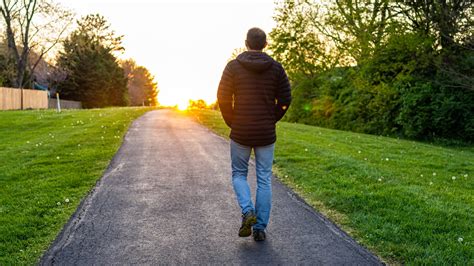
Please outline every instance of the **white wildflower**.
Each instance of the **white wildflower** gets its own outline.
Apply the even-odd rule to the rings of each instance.
[[[360,154],[361,152],[359,149],[358,153]]]
[[[27,141],[27,144],[31,143],[29,142],[31,141]]]
[[[104,136],[101,136],[102,141],[104,138]]]
[[[367,158],[364,158],[364,160],[367,160]]]
[[[387,161],[389,161],[389,158],[384,159]]]
[[[420,177],[423,177],[423,174],[420,174]]]
[[[381,182],[382,180],[382,178],[379,178],[378,181]]]
[[[308,151],[307,147],[306,149],[305,147],[305,151]]]
[[[452,176],[452,180],[456,180],[456,176]]]
[[[436,172],[433,172],[433,176],[436,176],[437,175]]]
[[[433,182],[428,183],[431,185],[433,185]]]
[[[59,202],[57,202],[57,205],[60,206],[62,204]]]
[[[468,174],[464,174],[464,177],[467,178],[468,176]]]
[[[69,203],[70,200],[67,198],[65,200],[66,203]]]
[[[59,160],[61,158],[58,156],[55,158]]]
[[[82,144],[78,144],[78,147],[82,146],[80,145]]]
[[[463,242],[463,238],[461,237],[459,237],[458,240],[458,242],[462,243]]]

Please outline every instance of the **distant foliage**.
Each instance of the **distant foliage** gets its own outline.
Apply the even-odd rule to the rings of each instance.
[[[240,48],[236,48],[233,50],[231,55],[230,58],[228,58],[227,62],[229,62],[237,58],[238,56],[239,55],[244,52],[247,51],[247,48],[241,47]]]
[[[202,99],[197,99],[199,100],[189,100],[188,109],[192,110],[193,109],[210,109],[210,105],[209,107],[206,102]]]
[[[157,96],[159,91],[153,75],[149,72],[147,68],[137,65],[135,61],[131,59],[129,59],[121,62],[121,66],[124,70],[124,74],[128,81],[127,84],[130,103],[131,106],[157,106]]]
[[[10,60],[9,59],[7,55],[6,57],[7,45],[4,43],[0,42],[0,86],[11,87],[12,87],[12,84],[9,78],[9,77],[13,76],[13,71],[14,67]]]
[[[123,50],[121,43],[122,36],[118,36],[111,30],[108,22],[101,15],[88,15],[77,22],[78,27],[63,43],[64,50],[60,54],[58,58],[58,65],[67,75],[64,81],[59,83],[58,88],[62,98],[67,99],[81,101],[84,107],[88,108],[112,106],[124,106],[128,104],[127,78],[124,76],[123,71],[113,53],[114,52]]]
[[[474,141],[474,52],[473,5],[468,1],[395,2],[386,0],[368,1],[316,1],[302,0],[281,2],[274,17],[278,25],[270,34],[273,54],[289,72],[293,87],[293,102],[286,116],[286,120],[352,131],[406,137],[418,139],[451,139],[469,141]]]

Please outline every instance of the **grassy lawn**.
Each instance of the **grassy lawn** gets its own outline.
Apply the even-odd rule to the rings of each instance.
[[[52,110],[30,111],[0,111],[0,257],[0,265],[35,264],[65,223],[76,209],[81,200],[90,190],[101,176],[113,156],[119,147],[130,122],[151,109],[145,108],[109,108],[105,109],[79,110],[72,111],[66,110],[59,114]]]
[[[281,180],[290,186],[309,203],[347,231],[355,238],[389,263],[419,264],[474,265],[474,147],[448,148],[411,141],[333,130],[298,124],[279,122],[278,127],[278,138],[275,157],[276,162],[274,170]],[[228,136],[229,131],[223,122],[218,111],[193,111],[188,114],[220,135]]]

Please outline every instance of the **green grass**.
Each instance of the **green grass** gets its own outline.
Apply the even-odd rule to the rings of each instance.
[[[291,187],[309,203],[338,224],[361,243],[373,251],[390,264],[411,264],[474,265],[474,147],[447,148],[411,141],[328,129],[298,124],[280,122],[277,127],[278,137],[275,156],[276,161],[274,170],[280,179]],[[218,111],[194,111],[190,113],[196,120],[223,136],[228,136],[229,130],[223,122]]]
[[[0,113],[0,265],[35,264],[76,209],[81,200],[90,190],[101,176],[120,145],[123,137],[131,121],[150,110],[149,108],[109,108],[105,109],[79,110],[65,110],[60,114],[52,110],[30,111],[4,111]]]

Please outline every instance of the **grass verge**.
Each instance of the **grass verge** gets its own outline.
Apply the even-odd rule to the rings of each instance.
[[[309,203],[339,225],[357,240],[380,256],[390,264],[415,264],[474,265],[474,147],[447,148],[411,141],[328,129],[298,124],[280,122],[277,126],[278,139],[276,144],[275,163],[274,169],[278,177],[304,198]],[[203,110],[188,112],[194,119],[221,135],[227,137],[229,132],[218,111]]]
[[[124,135],[131,121],[150,110],[150,108],[105,108],[107,109],[68,110],[58,113],[53,110],[25,111],[0,111],[0,261],[1,265],[35,264],[76,209],[82,199],[90,190],[101,176],[121,144]]]

